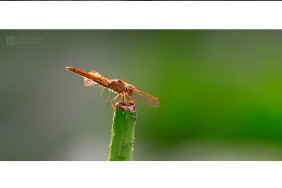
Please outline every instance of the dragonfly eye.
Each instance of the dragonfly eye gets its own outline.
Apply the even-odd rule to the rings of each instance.
[[[128,86],[126,89],[126,91],[127,95],[132,96],[134,91],[132,86]]]

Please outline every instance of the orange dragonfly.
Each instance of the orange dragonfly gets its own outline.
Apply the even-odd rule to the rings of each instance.
[[[144,92],[137,89],[133,86],[123,81],[118,79],[110,80],[100,75],[97,71],[93,70],[91,72],[87,73],[78,69],[71,67],[66,67],[66,69],[80,75],[84,78],[84,82],[85,86],[100,86],[105,88],[102,92],[103,97],[106,102],[110,102],[111,106],[115,109],[113,103],[118,100],[118,97],[120,97],[120,101],[123,102],[135,103],[135,101],[136,101],[146,106],[151,107],[157,107],[161,104],[160,103],[158,99]]]

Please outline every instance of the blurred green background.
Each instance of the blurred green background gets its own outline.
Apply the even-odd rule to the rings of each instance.
[[[147,160],[151,161],[166,160],[282,160],[282,31],[276,30],[0,30],[1,89],[0,142],[0,160],[107,160],[111,135],[111,127],[114,110],[101,99],[101,88],[84,87],[83,78],[66,70],[67,65],[86,71],[95,70],[110,79],[121,79],[158,98],[161,105],[157,108],[150,108],[137,104],[138,115],[135,135],[134,160]],[[37,41],[42,41],[35,44],[25,41]],[[15,38],[7,41],[7,35]]]

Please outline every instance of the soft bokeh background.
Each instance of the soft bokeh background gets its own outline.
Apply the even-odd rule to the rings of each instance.
[[[119,78],[158,98],[162,104],[157,108],[149,108],[141,105],[137,105],[138,115],[135,135],[134,160],[148,160],[152,161],[165,160],[282,160],[282,31],[233,30],[93,30],[0,30],[0,37],[1,86],[0,127],[0,160],[107,160],[108,156],[113,114],[113,109],[105,103],[100,95],[102,89],[83,86],[83,78],[65,69],[67,65],[87,71],[94,69],[107,78]],[[27,37],[39,37],[43,39],[41,44],[23,44],[7,45],[6,36]]]

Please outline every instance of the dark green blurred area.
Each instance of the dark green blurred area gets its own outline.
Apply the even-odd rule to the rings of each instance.
[[[161,105],[157,108],[150,108],[137,104],[138,115],[135,135],[134,160],[147,160],[151,161],[168,160],[282,160],[282,31],[276,30],[0,30],[1,89],[0,142],[0,160],[107,160],[108,156],[113,114],[113,109],[104,103],[100,95],[102,88],[84,87],[82,78],[66,70],[67,65],[87,71],[94,69],[106,77],[112,79],[116,78],[121,79],[158,98]],[[23,44],[7,45],[7,36],[26,37],[39,37],[43,39],[41,44]]]

